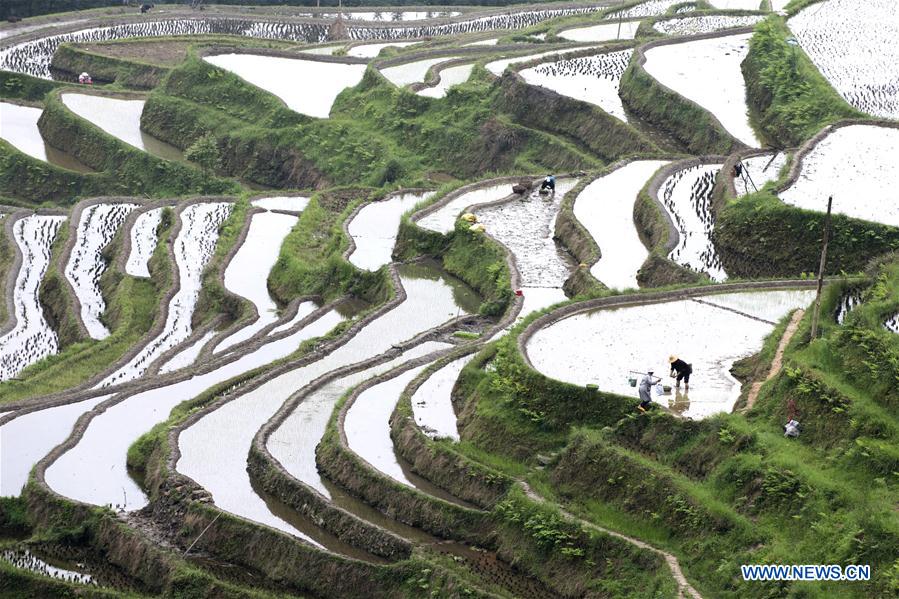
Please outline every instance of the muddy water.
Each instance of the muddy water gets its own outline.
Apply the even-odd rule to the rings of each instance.
[[[128,100],[84,94],[64,93],[61,98],[66,107],[79,116],[89,121],[104,131],[128,144],[161,158],[169,160],[183,160],[183,152],[177,148],[145,133],[140,128],[140,119],[145,102],[141,100]]]
[[[310,198],[299,196],[285,196],[281,197],[270,197],[258,199],[251,202],[253,206],[269,210],[281,210],[297,212],[302,212],[308,204]]]
[[[655,47],[646,51],[645,70],[662,84],[704,107],[716,116],[726,130],[737,139],[751,147],[760,147],[760,143],[749,122],[745,86],[740,66],[748,52],[748,41],[752,34],[740,34],[732,36],[692,41]]]
[[[100,319],[106,308],[106,304],[100,289],[100,278],[107,268],[107,262],[100,253],[109,244],[130,212],[139,206],[135,204],[96,204],[86,208],[82,211],[76,234],[76,241],[64,272],[80,303],[82,321],[91,338],[101,340],[109,336],[110,332]]]
[[[766,154],[743,159],[744,175],[733,178],[738,197],[763,189],[764,185],[779,178],[780,172],[787,161],[787,154],[780,152],[774,154]]]
[[[521,277],[521,284],[527,294],[527,288],[561,288],[575,266],[570,258],[553,239],[556,220],[563,196],[577,184],[577,179],[561,179],[557,181],[555,194],[543,196],[535,191],[528,196],[496,206],[474,210],[479,222],[485,226],[488,233],[509,249],[514,255]]]
[[[721,164],[705,164],[677,171],[664,181],[659,191],[659,198],[679,233],[677,246],[669,253],[669,258],[687,268],[707,274],[713,281],[720,282],[726,280],[727,276],[711,238],[715,223],[711,207],[713,190]]]
[[[219,343],[214,350],[217,353],[232,347],[250,338],[258,332],[278,319],[278,307],[268,292],[267,283],[268,275],[278,258],[282,243],[297,221],[298,217],[279,213],[265,212],[252,215],[247,237],[225,270],[224,277],[225,286],[229,291],[250,301],[259,313],[256,321],[242,328]]]
[[[15,318],[15,327],[0,339],[0,381],[15,377],[27,366],[58,351],[58,336],[45,319],[43,309],[38,297],[40,283],[49,265],[51,254],[51,246],[65,217],[32,215],[19,219],[13,226],[14,239],[23,257],[22,264],[16,278],[13,293],[14,313],[9,316]]]
[[[837,129],[814,147],[803,160],[799,177],[792,186],[780,193],[781,199],[789,204],[811,210],[826,211],[828,196],[833,196],[833,211],[853,217],[899,227],[899,129],[866,125],[854,125]]]
[[[327,118],[338,94],[346,88],[355,86],[360,81],[366,69],[366,65],[320,62],[308,60],[245,54],[225,54],[203,57],[207,62],[231,72],[283,100],[291,110],[314,117]]]
[[[177,465],[178,471],[192,478],[211,493],[217,505],[236,514],[265,523],[273,517],[252,489],[246,469],[247,457],[252,440],[258,430],[292,394],[316,378],[330,371],[386,352],[394,345],[455,317],[461,310],[454,300],[453,289],[440,273],[430,273],[436,280],[411,276],[407,268],[401,267],[401,279],[407,294],[406,301],[365,327],[348,342],[331,353],[326,358],[283,374],[240,396],[204,417],[181,433],[179,440],[181,457]],[[228,439],[226,444],[221,443],[221,439]]]
[[[579,42],[600,42],[619,39],[633,39],[640,22],[638,21],[623,21],[625,22],[610,24],[603,24],[586,27],[570,29],[560,32],[559,37],[569,40]]]
[[[80,402],[32,412],[18,417],[4,424],[0,429],[0,496],[18,496],[26,483],[31,468],[53,448],[66,439],[78,417],[111,396],[105,395]]]
[[[134,379],[142,375],[151,364],[165,352],[187,339],[192,331],[191,321],[199,294],[203,270],[214,252],[218,239],[218,228],[227,217],[232,207],[230,203],[199,203],[188,206],[181,213],[182,228],[175,242],[175,256],[180,278],[180,286],[170,302],[166,321],[162,332],[145,346],[125,365],[101,382],[101,387]]]
[[[159,372],[161,374],[169,373],[193,364],[205,346],[216,334],[216,330],[210,330],[193,343],[189,345],[167,361],[160,367]]]
[[[402,215],[412,209],[419,203],[432,196],[433,192],[409,193],[394,196],[384,200],[370,203],[363,207],[348,225],[348,230],[357,248],[348,256],[351,263],[362,269],[373,271],[391,262],[391,257],[395,244]]]
[[[343,319],[334,312],[330,312],[293,335],[265,346],[261,349],[210,372],[184,381],[138,393],[111,407],[91,421],[82,439],[75,447],[64,454],[47,470],[46,479],[51,488],[68,497],[96,505],[119,505],[128,510],[138,509],[146,505],[147,499],[140,487],[129,476],[126,465],[126,455],[129,446],[157,423],[165,420],[176,405],[198,395],[211,386],[270,363],[273,359],[282,358],[295,351],[303,341],[325,334]],[[220,446],[226,437],[219,437],[214,445]]]
[[[621,77],[627,67],[633,51],[626,50],[562,60],[555,62],[545,63],[529,69],[521,70],[520,74],[528,84],[543,87],[569,97],[596,105],[609,114],[627,123],[627,117],[619,95]]]
[[[416,423],[426,434],[434,438],[449,438],[455,441],[459,440],[456,415],[451,400],[452,390],[463,368],[474,358],[475,353],[453,361],[444,366],[434,373],[416,390],[411,399],[412,406]]]
[[[281,426],[276,429],[267,442],[267,447],[274,458],[280,462],[291,475],[314,488],[330,499],[332,497],[317,468],[315,456],[315,450],[322,438],[336,402],[354,386],[368,379],[388,371],[398,365],[429,353],[450,347],[447,343],[425,342],[386,363],[334,381],[324,386],[304,399],[288,417]]]
[[[450,88],[456,85],[466,82],[470,76],[474,67],[474,63],[462,65],[445,68],[439,72],[440,80],[438,84],[434,86],[423,89],[415,93],[421,96],[436,98],[441,98],[445,97]]]
[[[668,163],[665,161],[634,161],[590,183],[577,198],[574,204],[574,213],[600,247],[601,259],[591,267],[591,275],[610,288],[624,289],[638,287],[637,274],[649,253],[640,239],[634,222],[633,209],[636,196],[657,169]]]
[[[452,231],[456,221],[466,207],[482,203],[490,202],[504,198],[512,194],[512,185],[508,182],[467,192],[452,200],[442,207],[417,221],[418,225],[426,229],[445,234]]]
[[[740,383],[728,372],[735,361],[760,351],[765,336],[773,330],[773,325],[712,305],[691,300],[682,300],[648,305],[596,311],[572,316],[539,331],[528,341],[526,350],[534,366],[541,372],[553,378],[579,385],[596,384],[600,390],[632,397],[637,403],[637,389],[629,385],[630,371],[645,371],[650,368],[668,384],[674,383],[668,376],[668,355],[675,354],[693,365],[689,394],[654,396],[654,400],[664,405],[671,405],[686,416],[700,418],[731,410],[740,392]],[[741,308],[747,312],[778,320],[794,308],[805,307],[812,298],[812,292],[773,291],[752,293],[743,298],[710,295],[698,299]]]
[[[69,154],[46,144],[43,139],[38,128],[37,123],[43,111],[39,108],[18,105],[0,101],[0,120],[3,124],[0,128],[0,137],[8,142],[19,150],[28,155],[66,169],[82,172],[91,172],[90,168],[80,162]]]
[[[126,265],[126,273],[133,276],[150,278],[149,261],[155,251],[158,240],[157,229],[161,221],[163,208],[156,208],[144,212],[136,218],[130,233],[131,243],[131,250]]]
[[[390,435],[390,417],[403,390],[428,365],[426,364],[406,371],[395,377],[364,390],[346,413],[344,428],[349,448],[378,470],[405,485],[413,487],[413,483],[408,480],[398,462]]]
[[[458,58],[453,56],[434,58],[412,62],[382,69],[380,73],[395,85],[401,87],[418,82],[423,82],[428,71],[432,66]]]
[[[403,48],[417,43],[418,42],[392,42],[382,43],[364,44],[352,47],[347,52],[348,56],[368,58],[373,58],[379,55],[382,49],[388,47]]]

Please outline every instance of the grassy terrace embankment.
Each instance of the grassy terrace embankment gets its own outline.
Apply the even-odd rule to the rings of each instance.
[[[857,118],[865,115],[847,104],[829,84],[798,45],[791,45],[788,41],[792,36],[783,18],[774,14],[758,25],[750,41],[749,53],[741,66],[747,88],[747,100],[756,124],[767,140],[780,147],[795,147],[818,132],[824,126],[845,118]]]
[[[133,277],[117,270],[114,265],[126,234],[123,226],[103,253],[110,265],[101,277],[100,287],[108,308],[102,319],[111,331],[110,336],[101,341],[74,339],[57,354],[46,358],[24,370],[16,381],[6,381],[0,388],[0,403],[61,392],[79,386],[107,369],[145,336],[157,319],[160,299],[171,284],[171,267],[167,250],[175,217],[171,209],[165,209],[158,231],[159,242],[149,263],[151,279]],[[68,287],[61,279],[63,275],[51,267],[55,276],[51,283],[45,275],[41,297],[49,315],[58,312],[77,318],[70,308],[71,303],[67,296]],[[65,246],[62,231],[67,231],[64,225],[55,247]]]
[[[899,338],[881,325],[899,309],[899,266],[894,260],[873,270],[874,284],[842,328],[832,321],[841,288],[829,288],[822,310],[824,337],[809,344],[809,310],[785,355],[783,372],[764,385],[759,399],[748,415],[724,414],[701,421],[684,421],[664,413],[636,416],[635,401],[549,380],[524,364],[513,336],[491,345],[464,369],[456,389],[462,441],[453,448],[510,476],[524,477],[541,493],[586,520],[636,537],[677,555],[689,580],[705,597],[769,597],[773,593],[802,592],[806,597],[888,597],[899,581],[893,563],[899,544],[899,519],[893,507],[897,481],[899,425],[894,413],[899,379]],[[739,565],[747,563],[871,563],[873,579],[867,583],[745,583],[739,578]],[[804,429],[798,441],[781,436],[791,399]],[[754,369],[765,372],[784,326],[768,338]]]

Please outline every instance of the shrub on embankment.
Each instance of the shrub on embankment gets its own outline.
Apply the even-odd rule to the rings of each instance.
[[[787,43],[792,36],[783,18],[773,15],[757,26],[749,44],[749,53],[741,65],[747,89],[747,101],[755,116],[755,122],[768,140],[780,147],[796,147],[826,126],[841,119],[865,116],[845,102],[821,74],[800,47]]]
[[[728,202],[718,213],[712,236],[725,270],[733,277],[794,277],[806,272],[817,272],[824,232],[825,213],[797,208],[786,204],[771,193],[763,191]],[[862,271],[870,259],[899,248],[899,229],[834,213],[825,273],[856,272]]]

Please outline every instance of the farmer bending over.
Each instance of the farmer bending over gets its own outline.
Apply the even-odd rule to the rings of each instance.
[[[541,190],[549,189],[555,192],[555,177],[550,174],[546,176],[541,185]]]
[[[640,401],[638,408],[641,412],[646,412],[651,402],[651,391],[653,386],[662,380],[658,377],[653,376],[653,370],[651,367],[644,376],[640,383],[638,390]]]
[[[670,377],[676,377],[676,388],[679,389],[681,380],[683,380],[685,384],[685,392],[689,392],[689,384],[690,376],[692,373],[692,366],[681,359],[674,355],[669,356],[669,362],[671,366]]]

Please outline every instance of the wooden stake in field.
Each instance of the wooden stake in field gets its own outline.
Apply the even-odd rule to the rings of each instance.
[[[810,340],[816,339],[820,309],[820,305],[823,283],[826,258],[831,226],[832,195],[828,199],[827,210],[825,220],[825,227],[823,244],[818,275],[817,290],[811,328]]]

